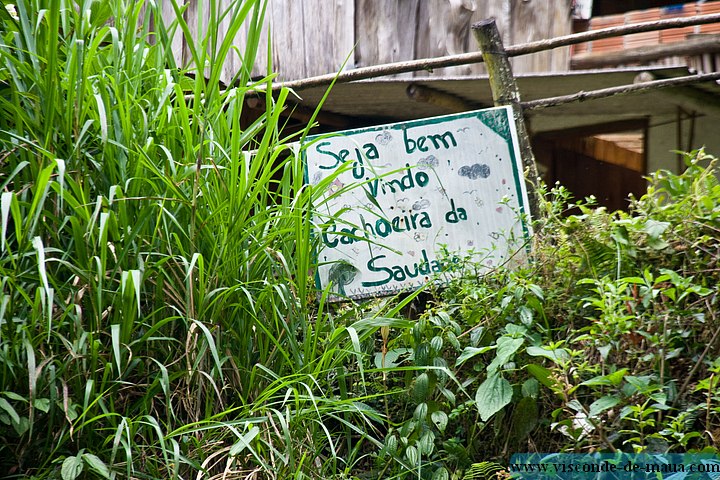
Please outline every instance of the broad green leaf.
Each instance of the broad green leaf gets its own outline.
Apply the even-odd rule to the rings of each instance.
[[[87,453],[83,453],[82,458],[93,471],[98,474],[102,477],[106,479],[111,479],[111,472],[107,466],[100,458],[93,454]]]
[[[108,138],[108,124],[106,112],[104,103],[101,94],[94,94],[98,111],[98,120],[100,124],[101,139],[103,144],[107,144]]]
[[[417,344],[414,350],[414,354],[413,358],[415,365],[420,366],[425,366],[429,365],[433,357],[431,354],[430,349],[429,343],[425,342]]]
[[[417,466],[420,456],[416,447],[414,446],[408,446],[405,451],[405,456],[411,466],[413,467]]]
[[[491,374],[497,371],[501,367],[506,364],[515,353],[522,345],[524,342],[524,338],[513,338],[506,336],[502,336],[497,340],[496,357],[487,368],[488,373]]]
[[[623,226],[618,226],[612,231],[611,237],[618,243],[622,245],[630,245],[630,242],[627,228]]]
[[[394,435],[389,435],[385,440],[385,449],[389,454],[393,455],[397,452],[398,446],[398,441],[396,436]]]
[[[666,393],[662,391],[657,391],[659,392],[654,392],[649,395],[650,398],[654,400],[654,401],[658,403],[653,405],[656,409],[657,408],[661,406],[666,406],[667,402],[667,395]]]
[[[407,444],[407,438],[414,432],[417,425],[414,420],[410,420],[403,423],[400,429],[400,434],[403,444]]]
[[[204,335],[213,358],[215,362],[215,366],[218,372],[222,371],[222,365],[215,341],[215,338],[206,325],[202,322],[193,319],[193,323],[197,325],[202,331]]]
[[[501,375],[494,373],[489,376],[479,387],[476,393],[475,401],[482,420],[486,421],[496,413],[510,403],[512,396],[512,387],[508,381],[504,379]]]
[[[546,368],[536,364],[529,364],[525,366],[527,371],[537,379],[540,383],[549,388],[551,388],[555,385],[555,381],[552,377],[551,371]]]
[[[20,418],[17,412],[11,404],[4,398],[0,398],[0,408],[8,414],[12,420],[16,424],[20,422]]]
[[[415,322],[408,320],[391,318],[381,317],[370,317],[359,320],[350,326],[362,334],[363,334],[369,329],[375,330],[374,329],[386,326],[393,328],[397,328],[402,330],[411,328],[414,326]]]
[[[517,338],[523,336],[527,332],[527,328],[522,325],[517,325],[509,323],[505,326],[505,330],[510,337]]]
[[[37,252],[38,264],[38,269],[40,276],[42,285],[45,291],[48,291],[50,287],[49,286],[47,274],[45,254],[45,249],[41,237],[34,237],[32,241],[33,246]]]
[[[413,419],[418,422],[422,422],[426,419],[428,411],[428,407],[427,403],[422,403],[418,404],[414,411],[413,415]]]
[[[581,402],[576,399],[573,399],[568,402],[566,406],[571,409],[577,412],[583,412],[585,411],[584,407]]]
[[[448,470],[444,467],[440,467],[433,472],[432,480],[449,480],[450,476]]]
[[[515,439],[522,440],[526,438],[535,427],[539,418],[537,402],[533,397],[525,397],[513,408],[512,425],[512,434]]]
[[[424,402],[428,397],[430,390],[430,379],[428,373],[422,373],[416,378],[415,383],[413,390],[413,397],[416,402]]]
[[[0,183],[0,190],[4,190],[3,196],[7,193],[11,197],[13,196],[13,192],[5,191],[5,187],[11,182],[13,178],[19,174],[22,170],[30,164],[30,163],[26,161],[22,161],[17,164],[13,171],[8,175],[5,171],[2,183]]]
[[[417,445],[418,451],[421,455],[429,456],[433,453],[435,444],[435,435],[432,431],[428,430],[423,433],[423,434],[418,441]]]
[[[642,231],[646,233],[650,238],[656,239],[660,237],[670,226],[670,222],[665,222],[659,221],[652,219],[647,219],[642,228]]]
[[[656,250],[663,250],[669,247],[670,245],[669,243],[659,238],[654,237],[650,236],[647,240],[648,246]]]
[[[531,356],[541,356],[550,360],[556,363],[567,362],[570,358],[570,354],[564,349],[548,349],[544,347],[531,346],[526,349],[527,354]]]
[[[466,347],[456,361],[455,366],[459,366],[468,360],[473,357],[487,352],[496,348],[496,346],[492,345],[479,348],[473,347]]]
[[[22,436],[30,429],[31,425],[29,421],[28,417],[23,416],[19,418],[19,423],[13,423],[13,427],[15,431],[18,436]]]
[[[48,413],[50,405],[50,400],[46,398],[38,398],[33,401],[33,407],[45,413]]]
[[[438,410],[431,413],[431,419],[433,423],[437,427],[439,431],[444,432],[448,422],[448,417],[446,413],[442,411]]]
[[[378,211],[383,212],[384,212],[381,205],[379,204],[377,200],[367,188],[363,187],[363,190],[367,199]]]
[[[14,392],[10,391],[5,391],[1,393],[6,396],[8,398],[12,400],[19,401],[27,403],[28,401],[26,398]]]
[[[58,168],[58,177],[57,181],[60,188],[60,211],[63,207],[63,200],[65,196],[65,161],[56,157],[55,162]]]
[[[48,192],[50,179],[55,165],[49,165],[40,172],[35,182],[35,190],[30,210],[27,214],[28,218],[32,218],[32,222],[30,228],[27,232],[28,237],[33,237],[33,245],[35,245],[35,238],[41,238],[34,235],[36,229],[43,209],[44,202]]]
[[[680,439],[679,443],[684,446],[686,446],[689,441],[690,440],[694,438],[702,438],[702,435],[698,432],[690,432],[683,435],[684,436]]]
[[[110,219],[110,214],[107,212],[101,212],[100,215],[98,241],[98,246],[104,248],[107,242],[107,235],[109,224],[108,220]]]
[[[528,397],[537,398],[539,394],[539,383],[537,379],[533,378],[529,378],[529,379],[525,381],[522,385],[521,390],[523,397]]]
[[[74,480],[82,473],[83,467],[83,462],[79,456],[72,456],[68,457],[63,461],[61,469],[61,474],[62,480]]]
[[[597,376],[583,382],[579,385],[590,386],[616,386],[620,385],[628,370],[627,368],[624,368],[607,375],[601,376]]]
[[[121,291],[124,296],[129,289],[127,284],[131,283],[131,287],[134,291],[137,303],[137,311],[140,312],[141,310],[141,294],[140,290],[141,286],[141,271],[135,269],[131,270],[122,272],[121,277]]]
[[[448,331],[446,335],[449,342],[456,350],[460,350],[460,343],[455,333],[451,331]]]
[[[656,387],[651,384],[651,377],[647,376],[636,376],[626,375],[624,378],[627,383],[636,389],[641,393],[645,394],[653,391]]]
[[[409,348],[396,348],[388,351],[385,356],[383,366],[383,360],[381,352],[376,353],[374,357],[374,363],[377,369],[386,368],[394,368],[398,366],[407,358],[412,354],[413,350]]]
[[[596,417],[605,411],[617,405],[621,401],[618,397],[609,395],[608,396],[604,396],[598,399],[591,404],[589,408],[589,417]]]
[[[598,346],[597,349],[601,355],[601,356],[604,362],[608,357],[613,347],[610,344],[606,345]]]
[[[519,313],[520,319],[523,325],[530,326],[533,324],[534,316],[534,312],[529,307],[525,306],[520,306]]]
[[[451,390],[441,386],[439,386],[438,389],[442,394],[448,401],[453,407],[456,403],[456,399],[455,395]]]
[[[535,284],[528,284],[527,286],[530,291],[538,298],[541,300],[544,300],[544,295],[541,287]]]

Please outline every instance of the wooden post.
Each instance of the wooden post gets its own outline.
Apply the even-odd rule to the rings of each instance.
[[[472,25],[472,29],[481,51],[489,76],[489,80],[495,106],[511,106],[518,136],[521,157],[525,170],[526,184],[528,188],[528,197],[530,204],[530,212],[533,217],[539,216],[539,202],[535,186],[538,179],[538,172],[527,131],[524,122],[519,91],[513,75],[510,63],[494,19],[490,18]]]

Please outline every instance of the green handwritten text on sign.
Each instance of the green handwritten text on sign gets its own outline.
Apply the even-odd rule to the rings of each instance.
[[[469,257],[485,270],[524,256],[524,245],[529,235],[528,206],[512,113],[509,106],[478,111],[341,132],[328,136],[309,137],[305,149],[307,183],[316,186],[323,185],[325,190],[316,206],[319,212],[315,219],[322,246],[318,253],[317,283],[321,289],[329,285],[336,296],[357,298],[389,294],[423,285],[442,272],[448,272],[459,259]]]

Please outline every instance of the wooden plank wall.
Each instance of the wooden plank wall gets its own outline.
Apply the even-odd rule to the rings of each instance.
[[[354,60],[351,54],[354,42],[354,17],[353,0],[269,0],[266,15],[266,25],[263,37],[267,38],[268,24],[270,32],[272,71],[279,73],[279,78],[284,80],[301,78],[336,71],[347,61],[346,68],[353,68]],[[258,56],[254,75],[261,76],[267,72],[267,46],[265,42]]]
[[[346,69],[398,61],[457,54],[476,50],[477,46],[470,28],[475,21],[494,16],[506,46],[568,34],[572,31],[571,0],[268,0],[264,38],[270,37],[271,45],[271,70],[279,73],[279,79],[292,80],[336,71],[345,63]],[[562,71],[569,70],[570,49],[564,48],[512,59],[515,73]],[[481,64],[447,68],[432,75],[464,75],[485,73]],[[253,70],[253,76],[263,76],[267,71],[267,44],[264,40]],[[190,4],[185,17],[192,30],[196,29],[199,2],[209,0],[184,0]],[[241,66],[240,58],[233,53],[225,65],[225,79],[230,78]],[[245,32],[241,30],[234,43],[242,51]],[[178,48],[178,60],[188,62],[188,52]],[[415,72],[402,77],[428,76],[431,72]],[[165,21],[175,16],[169,6]],[[231,0],[219,0],[225,7]]]

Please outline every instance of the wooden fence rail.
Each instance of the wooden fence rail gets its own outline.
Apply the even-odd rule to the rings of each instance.
[[[519,103],[524,111],[537,110],[578,101],[578,102],[621,95],[661,88],[676,87],[707,81],[720,80],[720,72],[709,73],[685,76],[667,79],[655,80],[629,85],[624,85],[589,91],[583,91],[573,94],[546,98]]]

